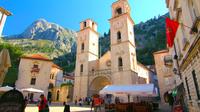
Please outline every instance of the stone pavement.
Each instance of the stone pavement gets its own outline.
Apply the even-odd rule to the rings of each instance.
[[[70,107],[71,112],[90,112],[90,108],[88,107]],[[64,108],[63,106],[50,106],[50,112],[63,112]],[[27,108],[26,106],[25,112],[38,112],[38,107],[36,106],[28,106]]]
[[[71,106],[70,107],[71,112],[90,112],[90,110],[91,110],[89,106],[82,106],[84,107],[76,106],[73,105]],[[64,108],[64,106],[62,106],[62,103],[53,103],[50,107],[50,112],[63,112]],[[159,107],[159,109],[154,111],[155,112],[171,112],[170,107],[168,104],[161,104],[160,102]],[[33,105],[28,105],[26,108],[25,112],[38,112],[38,107],[36,105],[32,104]]]

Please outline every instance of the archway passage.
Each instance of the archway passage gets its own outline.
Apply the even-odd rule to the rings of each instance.
[[[96,78],[92,80],[92,81],[89,87],[89,96],[91,96],[95,94],[99,94],[99,91],[105,87],[105,86],[110,85],[111,85],[111,81],[106,77],[102,76],[100,76]]]

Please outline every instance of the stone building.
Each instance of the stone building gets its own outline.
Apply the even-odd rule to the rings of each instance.
[[[47,98],[50,93],[52,100],[53,101],[61,101],[64,99],[60,98],[58,98],[64,94],[60,94],[61,85],[63,81],[63,72],[61,68],[53,63],[52,60],[49,59],[39,54],[33,54],[33,55],[21,57],[19,68],[18,78],[16,82],[16,88],[20,89],[31,88],[39,89],[44,91],[44,94]],[[36,93],[28,94],[27,92],[23,92],[24,96],[29,96],[30,99],[30,96],[33,100],[37,100],[39,97],[41,93]]]
[[[176,78],[176,81],[178,85],[183,84],[185,90],[186,96],[186,101],[190,112],[199,112],[200,110],[200,23],[199,25],[200,19],[200,1],[198,0],[166,0],[167,8],[169,9],[170,17],[171,19],[179,22],[180,24],[177,31],[174,42],[174,44],[173,48],[169,48],[169,50],[171,54],[174,58],[173,65],[174,72],[180,76],[180,77]]]
[[[172,65],[171,63],[167,64],[166,62],[165,64],[165,59],[166,61],[168,57],[170,59],[172,60],[171,56],[169,52],[169,50],[163,50],[159,51],[153,53],[154,57],[156,70],[158,81],[159,88],[161,101],[163,103],[165,103],[164,96],[164,94],[169,92],[173,90],[175,87],[175,76],[173,72],[171,67]]]
[[[3,29],[7,16],[10,16],[12,14],[10,12],[5,9],[1,7],[0,8],[0,36],[1,38]]]
[[[77,44],[76,66],[75,71],[74,98],[81,98],[85,97],[90,96],[97,93],[104,87],[111,84],[120,85],[140,84],[149,83],[149,76],[150,71],[148,68],[144,68],[144,65],[138,64],[136,57],[136,49],[134,35],[133,26],[134,28],[134,23],[131,17],[130,12],[131,11],[130,6],[127,0],[118,0],[112,4],[112,16],[110,20],[109,18],[110,24],[110,30],[111,34],[110,36],[111,46],[110,44],[111,50],[106,52],[103,56],[99,58],[99,34],[97,31],[97,23],[90,19],[88,19],[80,23],[80,31],[78,31],[78,35],[76,40]]]

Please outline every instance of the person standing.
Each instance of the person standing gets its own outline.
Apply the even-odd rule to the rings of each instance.
[[[42,95],[41,93],[40,97],[40,101],[38,106],[39,110],[39,112],[49,112],[48,102],[43,93]]]

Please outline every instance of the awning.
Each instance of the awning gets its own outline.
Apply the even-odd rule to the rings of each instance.
[[[24,88],[26,89],[21,89],[22,92],[26,92],[39,93],[44,93],[44,91],[38,89],[32,88]]]
[[[13,87],[7,86],[2,86],[4,87],[0,87],[0,92],[5,92],[15,89]]]
[[[138,96],[149,97],[153,97],[158,96],[157,92],[157,88],[153,85],[155,84],[138,84],[134,85],[109,85],[103,88],[100,92],[100,94],[106,94],[121,95],[125,95]]]

